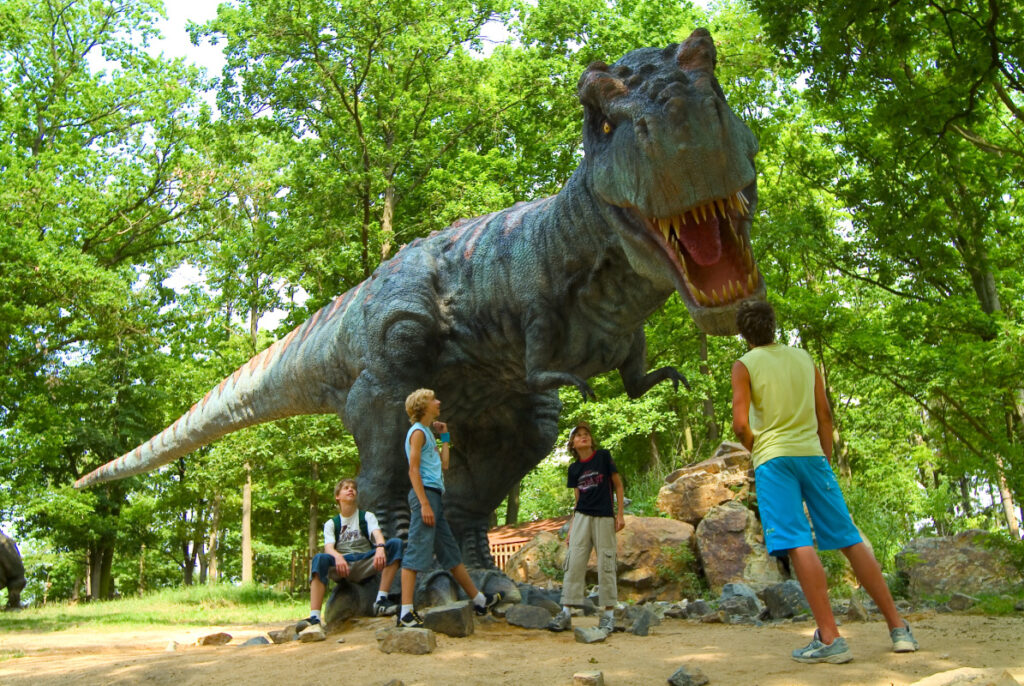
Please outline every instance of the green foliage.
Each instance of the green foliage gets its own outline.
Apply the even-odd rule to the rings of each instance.
[[[175,589],[167,589],[137,597],[106,601],[76,604],[58,602],[37,608],[29,608],[5,617],[5,627],[9,630],[51,631],[72,629],[79,626],[115,626],[127,628],[153,625],[208,626],[212,624],[257,623],[280,621],[298,616],[308,604],[308,598],[293,598],[286,593],[255,585],[237,587],[228,585],[221,585],[216,587],[198,586]]]
[[[678,584],[684,597],[692,599],[701,597],[708,590],[706,582],[698,572],[699,566],[693,550],[689,543],[682,543],[663,550],[667,559],[664,563],[657,566],[655,571],[662,582]]]
[[[559,559],[560,554],[564,555],[559,542],[555,541],[550,541],[538,545],[537,552],[538,555],[537,560],[538,566],[541,572],[550,579],[560,582],[564,579],[565,570]]]

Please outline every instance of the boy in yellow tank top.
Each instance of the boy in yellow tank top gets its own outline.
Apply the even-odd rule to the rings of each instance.
[[[875,556],[862,540],[850,516],[838,484],[829,465],[832,455],[832,417],[822,379],[807,352],[775,342],[775,315],[770,303],[747,301],[737,311],[738,329],[752,349],[732,365],[733,410],[733,430],[752,455],[759,508],[769,554],[788,556],[818,626],[809,645],[791,652],[794,660],[807,663],[845,663],[853,658],[844,638],[840,637],[830,605],[824,569],[814,547],[811,523],[820,550],[837,549],[847,557],[856,576],[887,621],[894,652],[914,652],[919,645],[896,608]],[[804,513],[804,503],[811,516],[810,525]]]

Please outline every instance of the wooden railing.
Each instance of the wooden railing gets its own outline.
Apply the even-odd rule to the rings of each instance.
[[[527,543],[529,539],[524,539],[516,541],[495,543],[490,544],[490,552],[498,569],[505,570],[505,566],[511,557]]]

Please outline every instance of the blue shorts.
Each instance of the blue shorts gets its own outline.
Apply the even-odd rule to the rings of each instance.
[[[800,457],[783,456],[771,459],[757,468],[755,476],[758,503],[768,552],[774,555],[796,547],[813,545],[816,538],[819,550],[831,550],[844,548],[861,542],[862,538],[849,513],[836,478],[824,456]],[[814,538],[803,508],[805,502],[813,524]]]
[[[424,491],[435,517],[435,525],[431,527],[423,523],[422,510],[419,500],[414,491],[410,490],[408,497],[410,509],[410,526],[406,548],[402,563],[402,568],[420,572],[429,571],[432,567],[433,558],[435,554],[442,569],[450,570],[461,563],[461,550],[444,516],[442,495],[435,490],[428,488]]]

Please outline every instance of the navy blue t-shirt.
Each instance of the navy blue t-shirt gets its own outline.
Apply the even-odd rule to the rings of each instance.
[[[586,460],[577,460],[568,467],[567,487],[579,489],[579,496],[575,510],[581,513],[592,516],[610,517],[614,515],[612,500],[612,484],[611,475],[618,472],[610,453],[606,450],[598,450]]]

